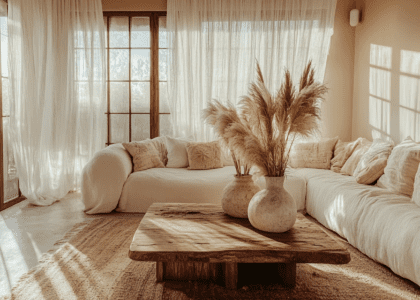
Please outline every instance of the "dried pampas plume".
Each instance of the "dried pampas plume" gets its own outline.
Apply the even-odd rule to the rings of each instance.
[[[297,136],[309,136],[319,131],[320,109],[319,104],[327,90],[326,86],[314,81],[314,70],[310,61],[302,74],[298,88],[294,86],[292,82],[290,72],[286,70],[284,81],[275,95],[271,94],[265,85],[262,72],[257,62],[257,80],[250,85],[248,95],[242,97],[239,103],[240,112],[229,102],[226,106],[216,99],[209,102],[207,108],[203,110],[203,117],[207,124],[211,125],[232,153],[237,171],[241,169],[241,162],[246,165],[246,169],[249,175],[249,166],[257,166],[261,175],[276,177],[284,176],[292,145]]]

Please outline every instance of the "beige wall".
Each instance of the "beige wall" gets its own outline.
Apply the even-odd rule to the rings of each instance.
[[[166,11],[167,4],[167,0],[102,0],[103,11]]]
[[[352,138],[354,139],[360,136],[372,139],[378,137],[390,137],[397,143],[409,135],[416,141],[420,141],[420,23],[420,0],[357,0],[356,5],[363,11],[363,22],[356,27],[354,81],[352,131]]]
[[[349,141],[351,138],[351,129],[352,113],[354,58],[355,28],[349,25],[349,16],[350,10],[354,8],[354,0],[338,0],[336,10],[334,26],[334,33],[331,39],[330,50],[328,57],[324,81],[329,89],[328,94],[324,103],[322,112],[323,114],[323,135],[326,137],[333,137],[338,136],[344,141]]]

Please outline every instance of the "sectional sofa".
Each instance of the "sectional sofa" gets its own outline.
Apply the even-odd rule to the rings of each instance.
[[[312,216],[325,226],[347,239],[349,243],[374,260],[387,266],[395,273],[420,285],[420,207],[411,201],[409,197],[372,185],[358,184],[354,176],[346,176],[326,169],[290,168],[286,176],[285,187],[295,199],[299,210]],[[107,213],[114,210],[122,212],[145,212],[153,202],[187,202],[220,203],[223,189],[233,178],[236,170],[231,166],[210,170],[188,170],[184,168],[156,168],[132,173],[133,168],[131,157],[121,144],[116,144],[99,151],[83,170],[82,195],[86,214]],[[260,178],[257,183],[263,189],[264,179]]]

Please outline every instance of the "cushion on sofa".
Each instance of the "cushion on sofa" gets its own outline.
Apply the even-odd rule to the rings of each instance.
[[[413,193],[415,177],[420,161],[420,144],[413,141],[411,137],[407,137],[403,142],[394,147],[388,159],[388,162],[383,175],[378,179],[377,186],[411,197]]]
[[[188,154],[186,149],[187,143],[192,142],[192,138],[175,138],[166,136],[166,145],[168,153],[167,155],[168,161],[166,167],[171,168],[183,168],[188,167]]]
[[[219,168],[223,168],[222,151],[219,141],[214,141],[212,142],[194,142],[188,143],[186,147],[188,155],[189,170],[205,170]]]
[[[351,155],[358,145],[362,140],[362,138],[360,138],[352,142],[342,142],[340,139],[337,143],[334,150],[334,155],[332,159],[331,160],[331,170],[337,173],[340,173],[341,169],[347,160]]]
[[[163,168],[165,167],[159,155],[158,151],[154,145],[150,140],[146,140],[147,141],[125,143],[121,143],[128,152],[129,152],[132,157],[133,163],[133,171],[135,172],[145,170],[152,168]]]
[[[379,155],[378,156],[374,158],[370,161],[368,165],[355,175],[354,175],[356,178],[356,182],[362,184],[371,184],[373,183],[384,174],[384,170],[387,164],[388,157]]]
[[[342,174],[353,176],[354,171],[356,168],[360,160],[363,155],[369,148],[372,143],[368,140],[364,138],[362,138],[358,143],[356,148],[347,160],[343,166],[340,172]]]
[[[415,176],[414,187],[412,196],[411,201],[415,202],[416,204],[420,206],[420,163],[419,166]]]
[[[373,143],[371,145],[368,150],[364,153],[360,159],[356,168],[353,173],[353,176],[357,177],[359,173],[370,165],[372,161],[378,159],[379,157],[388,159],[394,145],[395,144],[391,141],[387,141],[380,139],[374,139]]]
[[[333,138],[325,139],[318,142],[298,143],[293,145],[292,148],[289,159],[289,165],[293,168],[311,168],[326,169],[330,169],[333,152],[335,145],[338,141],[338,137]]]

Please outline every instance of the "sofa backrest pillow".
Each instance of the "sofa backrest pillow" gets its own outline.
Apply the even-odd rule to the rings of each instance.
[[[378,156],[371,160],[367,166],[363,169],[356,175],[354,175],[356,178],[356,182],[360,184],[367,184],[365,185],[371,184],[378,180],[384,173],[384,170],[387,164],[388,156],[384,156],[378,155]]]
[[[362,138],[359,142],[356,148],[352,153],[343,166],[340,172],[342,174],[353,176],[354,171],[356,168],[360,160],[364,153],[368,150],[372,143],[368,140],[364,138]]]
[[[189,170],[203,170],[219,168],[223,168],[222,150],[219,141],[214,141],[212,142],[195,142],[188,143],[186,147],[188,155]]]
[[[391,152],[393,148],[394,144],[392,141],[388,141],[380,139],[374,139],[373,143],[372,144],[367,151],[363,154],[358,163],[356,168],[353,173],[353,176],[357,177],[360,172],[364,169],[368,167],[371,162],[379,157],[383,158],[384,157],[387,159],[391,153]]]
[[[334,138],[324,139],[318,142],[300,143],[294,144],[292,147],[289,159],[289,163],[290,167],[295,168],[311,168],[326,169],[330,169],[331,164],[331,160],[333,153],[334,148],[338,140],[338,136]]]
[[[162,137],[157,137],[150,140],[147,140],[153,143],[153,144],[158,151],[159,152],[159,156],[165,167],[168,161],[168,153],[166,145],[166,137],[164,136],[160,136]]]
[[[352,142],[342,142],[340,139],[337,143],[334,149],[334,155],[332,159],[331,160],[331,170],[337,173],[340,173],[341,169],[347,160],[351,155],[358,145],[362,140],[362,138],[360,138]]]
[[[415,202],[416,204],[420,206],[420,163],[416,173],[415,177],[413,193],[412,196],[411,201]]]
[[[132,157],[133,163],[133,171],[135,172],[145,170],[152,168],[163,168],[165,167],[159,156],[159,152],[151,141],[152,140],[145,140],[145,141],[125,143],[121,143],[128,152],[129,152]]]
[[[413,193],[414,187],[415,176],[417,172],[420,161],[420,144],[413,141],[411,137],[407,137],[403,142],[394,147],[388,159],[387,165],[382,176],[378,179],[377,186],[411,197]]]
[[[166,167],[171,168],[183,168],[188,167],[189,163],[188,162],[188,154],[186,148],[188,143],[192,142],[192,138],[175,138],[166,136],[166,147],[168,152],[167,156],[168,160]]]

